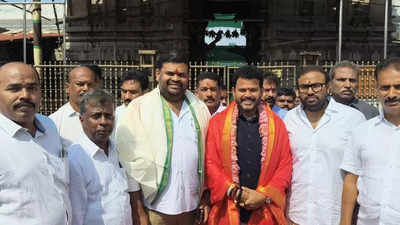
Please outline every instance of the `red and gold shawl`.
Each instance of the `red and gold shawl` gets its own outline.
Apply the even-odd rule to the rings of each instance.
[[[272,203],[264,206],[253,212],[248,223],[250,225],[282,225],[286,224],[286,219],[284,215],[286,199],[285,192],[289,185],[292,171],[292,161],[288,136],[284,123],[281,120],[266,104],[262,103],[258,106],[260,129],[260,135],[262,138],[262,166],[257,188],[257,191],[272,199]],[[211,193],[211,201],[212,205],[208,223],[210,225],[240,225],[239,214],[239,210],[232,200],[228,199],[226,195],[227,190],[232,183],[238,183],[238,175],[240,168],[238,168],[236,150],[237,145],[236,140],[236,134],[237,106],[234,101],[227,109],[212,118],[209,125],[206,146],[206,182]]]

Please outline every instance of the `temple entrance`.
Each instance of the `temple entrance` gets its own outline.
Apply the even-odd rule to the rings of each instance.
[[[262,26],[264,20],[260,14],[261,10],[262,1],[246,0],[209,0],[207,1],[191,1],[191,18],[189,21],[190,42],[189,40],[190,57],[192,61],[206,61],[211,64],[228,65],[235,64],[250,63],[259,61],[259,52],[261,47],[260,42]]]
[[[246,63],[246,38],[242,21],[237,21],[234,14],[214,14],[215,20],[209,21],[205,31],[205,42],[207,46],[207,54],[206,59],[209,64],[214,65],[231,65],[233,64],[238,65]]]

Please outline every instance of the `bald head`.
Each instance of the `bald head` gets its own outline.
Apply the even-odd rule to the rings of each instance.
[[[39,77],[39,75],[35,68],[33,66],[20,62],[10,62],[5,64],[0,67],[0,82],[2,81],[1,77],[3,74],[8,74],[12,71],[21,70],[29,70],[34,74],[38,81],[40,80]]]
[[[6,117],[31,131],[35,130],[33,122],[35,113],[38,111],[40,105],[41,95],[40,85],[37,72],[32,66],[18,62],[11,62],[13,63],[8,63],[0,67],[0,112]]]
[[[98,86],[98,82],[97,81],[96,76],[93,70],[85,66],[79,66],[70,71],[68,75],[69,80],[67,84],[66,85],[66,90],[69,96],[69,101],[73,109],[77,112],[79,112],[79,104],[82,97],[85,93],[89,91]]]

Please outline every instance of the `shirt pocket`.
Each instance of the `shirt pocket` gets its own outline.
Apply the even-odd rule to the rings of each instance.
[[[374,207],[380,205],[381,200],[382,196],[383,180],[379,175],[378,171],[380,171],[384,168],[365,168],[367,169],[363,169],[363,171],[358,180],[358,184],[357,184],[359,192],[359,201],[360,205],[364,205],[367,207]]]
[[[69,168],[68,159],[66,155],[62,155],[61,157],[57,157],[51,154],[46,153],[46,156],[49,168],[54,178],[54,183],[55,181],[56,186],[60,187],[64,190],[62,191],[66,191],[68,190],[69,180]]]
[[[12,172],[7,170],[1,169],[0,170],[0,191],[1,191],[12,186],[11,180],[12,174]]]
[[[389,193],[384,193],[386,198],[388,202],[388,210],[389,214],[392,214],[398,218],[400,218],[400,201],[395,197],[393,196],[400,196],[400,172],[399,174],[400,169],[400,165],[395,165],[392,167],[390,167],[390,173],[392,174],[391,178],[392,183],[389,189]]]

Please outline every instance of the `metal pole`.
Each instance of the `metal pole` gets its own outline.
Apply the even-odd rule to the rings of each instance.
[[[388,12],[389,4],[389,0],[385,0],[385,16],[384,33],[384,56],[383,56],[385,60],[387,57],[387,47],[388,31]]]
[[[27,29],[26,12],[26,4],[24,4],[23,7],[24,12],[23,15],[23,32],[24,30],[23,37],[23,62],[26,63],[27,63],[27,48],[26,44],[27,42],[26,38],[27,39],[26,35]],[[26,2],[26,0],[23,1]]]
[[[65,0],[64,3],[64,7],[63,24],[63,62],[65,66],[66,64],[66,19],[68,6],[67,3],[68,5],[68,0]]]
[[[42,65],[42,53],[41,44],[42,34],[41,13],[41,7],[40,0],[33,0],[33,8],[32,12],[33,12],[32,16],[33,22],[33,48],[34,64],[35,66],[40,65]],[[40,71],[38,71],[39,73],[40,75]]]
[[[342,48],[342,33],[343,17],[343,0],[340,0],[339,7],[339,25],[338,44],[338,55],[337,59],[340,63],[341,60]]]
[[[42,2],[34,3],[34,1],[28,2],[24,2],[12,3],[5,0],[0,0],[0,5],[4,4],[5,5],[12,5],[14,6],[18,4],[19,5],[25,5],[23,4],[27,5],[30,4],[28,5],[35,4],[45,5],[58,4],[64,4],[64,2]]]

